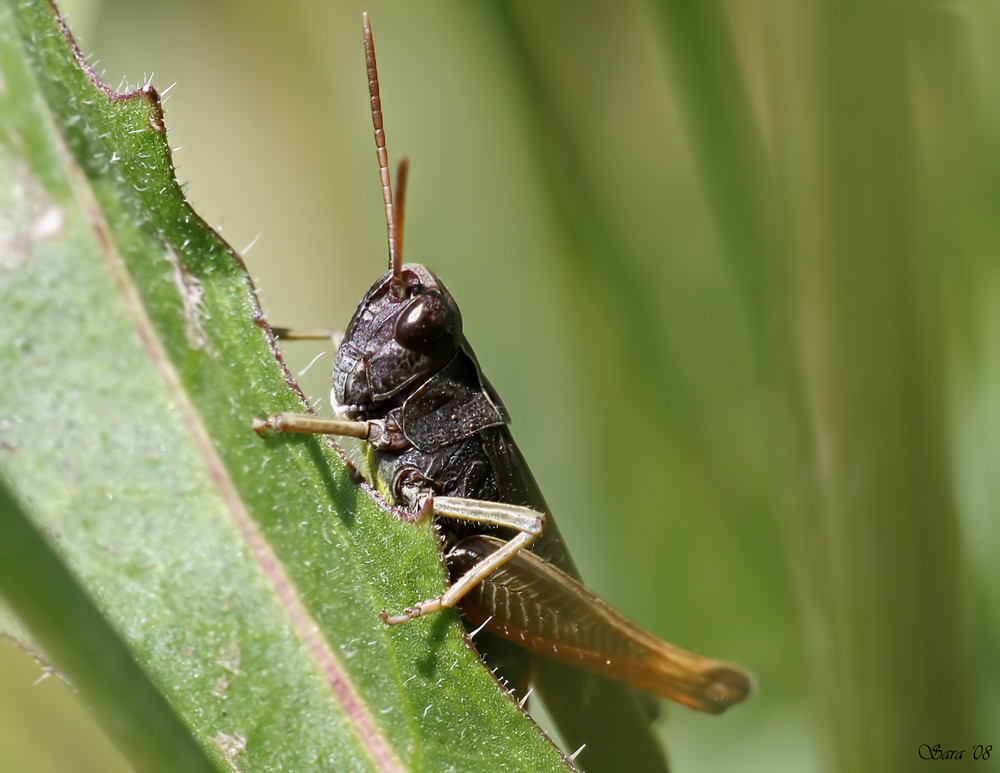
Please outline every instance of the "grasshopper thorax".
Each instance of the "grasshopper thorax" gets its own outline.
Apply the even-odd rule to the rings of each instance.
[[[404,401],[412,385],[418,385],[445,366],[461,346],[462,332],[461,314],[455,301],[434,273],[421,264],[407,263],[402,266],[401,276],[404,290],[399,296],[391,286],[393,271],[387,272],[375,282],[356,309],[334,360],[332,399],[338,413],[345,418],[362,420],[382,417],[392,408]]]

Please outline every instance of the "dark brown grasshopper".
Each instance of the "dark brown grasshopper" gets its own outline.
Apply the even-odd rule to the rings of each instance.
[[[748,696],[751,684],[745,672],[728,664],[689,653],[664,642],[630,622],[585,587],[552,521],[541,493],[510,434],[506,409],[485,377],[463,332],[459,307],[437,277],[423,265],[401,262],[402,191],[406,165],[401,163],[397,203],[393,205],[373,45],[367,14],[364,18],[365,46],[373,120],[388,230],[390,266],[362,299],[338,348],[333,373],[332,397],[339,419],[280,413],[256,425],[277,431],[348,436],[366,440],[372,478],[394,506],[435,519],[452,583],[444,594],[392,614],[382,611],[382,619],[391,626],[456,605],[469,623],[523,649],[505,655],[523,676],[526,664],[568,743],[594,743],[597,736],[610,734],[640,750],[650,771],[666,769],[659,752],[642,730],[637,734],[626,726],[641,712],[630,689],[563,669],[565,664],[708,713],[719,713]],[[564,728],[560,714],[578,713],[589,701],[595,719]],[[525,664],[529,652],[550,659]],[[602,766],[597,756],[585,761],[593,770]]]

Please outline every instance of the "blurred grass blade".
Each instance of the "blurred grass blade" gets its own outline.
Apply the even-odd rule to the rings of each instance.
[[[621,355],[635,366],[651,364],[645,356],[651,332],[657,329],[651,318],[651,294],[654,290],[623,258],[625,249],[601,201],[600,184],[588,170],[585,153],[580,146],[575,128],[560,107],[545,67],[547,51],[530,37],[541,33],[532,14],[523,19],[507,0],[496,0],[492,5],[500,24],[499,28],[509,64],[517,80],[517,86],[527,105],[524,111],[537,165],[542,171],[552,204],[560,222],[562,235],[572,247],[573,265],[566,265],[566,276],[586,276],[607,295],[618,313],[605,321],[609,325],[620,325],[622,329],[615,337],[623,351]],[[651,403],[651,408],[684,402],[676,393],[680,386],[667,370],[654,367],[658,378],[657,391],[666,399]]]
[[[189,207],[175,181],[158,96],[151,86],[116,95],[88,71],[49,2],[0,4],[0,309],[0,466],[14,509],[2,512],[6,529],[25,527],[20,512],[49,540],[66,568],[50,579],[81,584],[71,597],[91,597],[149,681],[159,690],[219,768],[313,770],[547,770],[565,768],[562,756],[523,715],[482,666],[450,613],[388,630],[377,613],[440,592],[445,574],[432,530],[403,522],[358,485],[331,445],[313,438],[259,438],[250,430],[253,417],[281,410],[302,410],[303,401],[277,357],[241,260]],[[85,658],[85,632],[31,623],[61,616],[50,587],[26,598],[24,584],[42,581],[17,562],[5,566],[4,592],[45,607],[21,613],[44,651],[69,672],[86,699],[114,717],[108,693],[89,690],[102,673]],[[118,705],[133,705],[151,690],[142,680],[121,687],[136,692]]]
[[[525,105],[522,111],[538,167],[541,171],[564,240],[571,246],[561,272],[566,281],[560,287],[584,307],[583,296],[608,308],[600,314],[582,316],[575,324],[592,324],[582,337],[588,359],[595,349],[607,349],[605,367],[588,376],[607,379],[610,374],[643,372],[649,379],[624,378],[627,384],[608,389],[627,389],[631,400],[642,407],[650,423],[667,427],[664,434],[686,450],[676,461],[687,468],[683,474],[694,479],[704,474],[698,460],[719,457],[727,451],[706,436],[690,406],[698,401],[697,391],[687,377],[671,366],[677,343],[661,324],[664,298],[654,272],[636,270],[644,262],[631,255],[604,198],[600,176],[592,172],[578,125],[559,100],[566,88],[551,71],[560,51],[551,43],[538,13],[522,11],[508,0],[493,1],[507,61]],[[599,411],[591,420],[604,423],[602,435],[616,432],[614,415]],[[660,265],[670,237],[660,234],[656,252],[644,258]],[[634,194],[641,197],[644,180],[637,180]],[[641,138],[647,129],[637,122],[634,131]],[[727,472],[734,478],[743,472],[733,465]]]
[[[973,744],[978,722],[963,598],[966,593],[949,445],[946,403],[946,299],[953,247],[936,232],[957,213],[931,205],[927,159],[938,159],[933,136],[921,136],[914,120],[917,89],[913,79],[914,23],[924,4],[812,2],[785,7],[779,27],[781,47],[771,74],[777,86],[776,145],[781,151],[782,246],[796,301],[786,327],[796,332],[790,357],[804,387],[804,406],[794,420],[800,431],[799,478],[809,488],[791,523],[813,642],[813,658],[839,769],[856,771],[912,771],[919,744]]]
[[[750,312],[752,332],[759,350],[765,343],[763,337],[767,329],[774,275],[771,213],[773,192],[770,171],[760,130],[752,110],[748,88],[739,61],[724,3],[713,0],[692,3],[684,0],[658,0],[653,14],[659,21],[661,48],[679,105],[679,113],[699,169],[699,176],[731,268]]]

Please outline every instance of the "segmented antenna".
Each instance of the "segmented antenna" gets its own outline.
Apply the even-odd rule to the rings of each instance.
[[[398,232],[398,225],[392,199],[392,192],[383,124],[376,61],[371,29],[366,11],[363,15],[363,33],[373,126],[385,209],[389,254],[389,267],[392,272],[390,288],[397,297],[404,296],[404,288],[401,275],[401,236]]]
[[[403,156],[397,164],[396,195],[394,203],[395,242],[394,247],[397,260],[402,264],[405,204],[409,161],[407,156]]]

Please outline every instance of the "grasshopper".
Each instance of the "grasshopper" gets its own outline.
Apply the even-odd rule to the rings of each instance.
[[[592,770],[615,768],[614,756],[600,757],[600,746],[609,738],[634,750],[646,770],[666,770],[666,764],[648,729],[648,718],[632,687],[704,712],[719,713],[747,697],[752,683],[742,669],[682,650],[639,628],[585,587],[552,520],[543,497],[510,433],[508,412],[482,371],[462,329],[462,315],[453,297],[430,269],[418,263],[402,263],[402,231],[405,160],[401,163],[394,204],[371,31],[366,13],[362,20],[373,124],[388,232],[389,270],[374,283],[358,306],[337,349],[333,371],[332,399],[338,419],[280,412],[254,425],[259,430],[354,437],[363,440],[376,488],[395,506],[414,516],[434,518],[452,583],[443,594],[395,612],[380,612],[386,625],[396,625],[455,606],[471,625],[492,635],[490,649],[513,663],[507,677],[516,681],[529,672],[568,743],[598,745],[582,762]],[[604,678],[593,680],[579,670]]]

